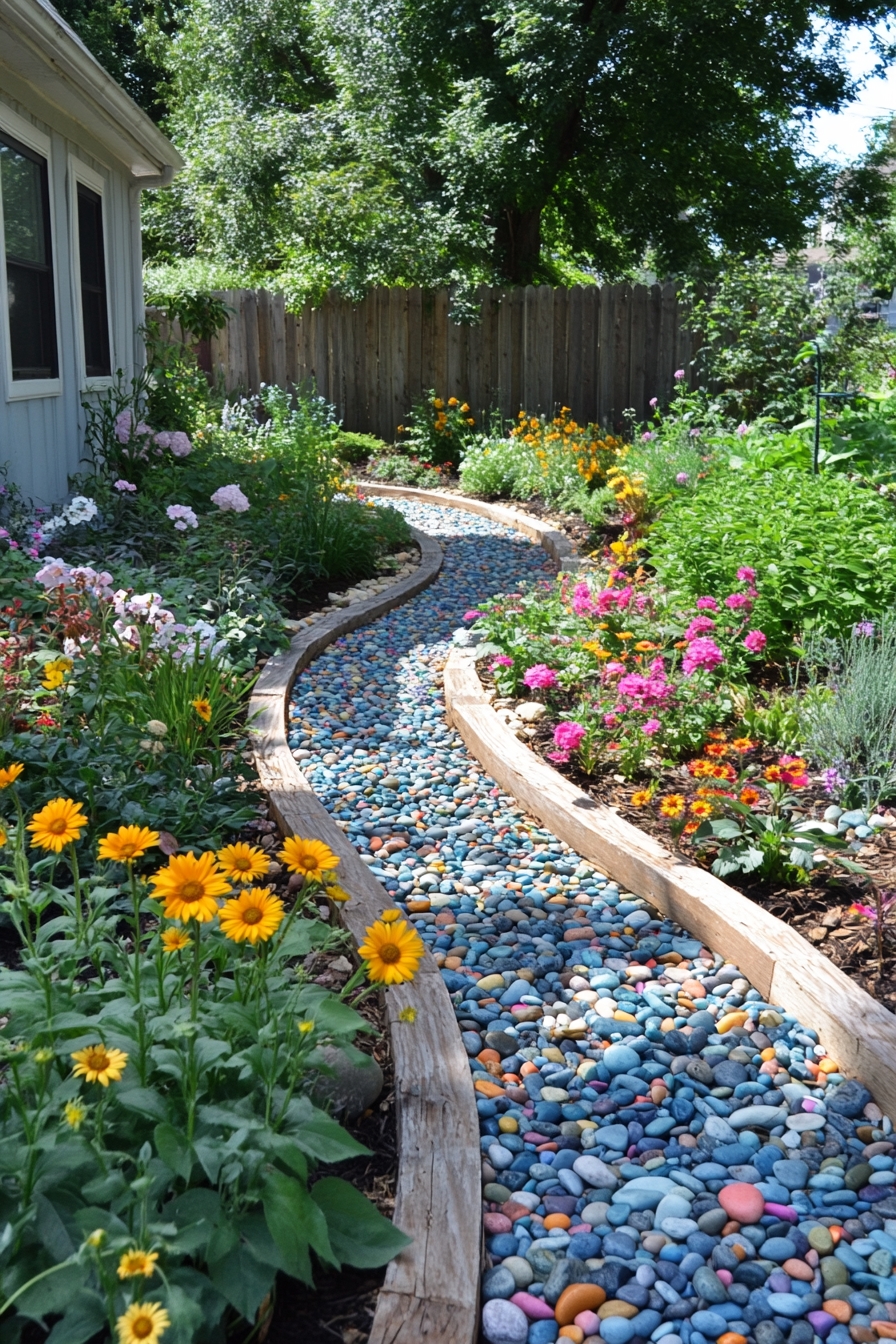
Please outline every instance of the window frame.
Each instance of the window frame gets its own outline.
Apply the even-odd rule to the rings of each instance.
[[[6,134],[43,158],[46,162],[50,227],[51,274],[52,278],[56,332],[58,374],[57,378],[16,380],[13,377],[11,335],[8,316],[8,293],[2,191],[0,189],[0,310],[0,323],[4,353],[5,397],[7,401],[14,401],[61,396],[63,389],[63,356],[59,277],[59,235],[56,218],[52,146],[50,137],[0,101],[0,136]]]
[[[107,179],[73,154],[68,155],[68,202],[69,208],[72,288],[78,358],[78,374],[81,390],[86,392],[106,390],[112,386],[116,367],[116,355],[111,305],[111,262],[109,233]],[[88,376],[86,370],[86,357],[80,262],[80,237],[79,233],[78,188],[79,182],[95,193],[101,198],[101,207],[106,289],[106,304],[110,367],[110,375]]]

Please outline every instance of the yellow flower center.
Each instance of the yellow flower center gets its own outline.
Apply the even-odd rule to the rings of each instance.
[[[195,880],[184,883],[181,889],[181,900],[185,902],[193,902],[202,898],[203,894],[203,887],[201,883]]]
[[[62,816],[56,816],[47,823],[46,828],[50,833],[58,835],[65,833],[68,828],[68,824],[66,818]]]
[[[247,872],[251,866],[251,860],[246,856],[241,855],[234,858],[232,865],[235,870]]]
[[[131,1323],[131,1329],[133,1334],[140,1339],[144,1339],[150,1336],[153,1330],[153,1323],[151,1317],[144,1315],[135,1317]]]
[[[88,1051],[86,1063],[88,1068],[93,1071],[102,1072],[109,1066],[109,1057],[107,1053],[104,1049],[94,1049]]]
[[[253,907],[249,906],[243,912],[243,920],[245,924],[253,925],[262,921],[263,917],[263,911],[258,907]]]
[[[378,949],[380,958],[385,964],[392,964],[399,961],[401,957],[401,950],[396,944],[390,943],[385,943]]]

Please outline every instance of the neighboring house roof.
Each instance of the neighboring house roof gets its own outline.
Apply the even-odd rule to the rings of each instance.
[[[54,106],[83,127],[90,137],[138,180],[160,178],[162,182],[145,181],[144,186],[166,184],[184,164],[179,152],[140,107],[124,92],[47,0],[0,0],[0,84],[38,116],[42,113],[35,100]]]

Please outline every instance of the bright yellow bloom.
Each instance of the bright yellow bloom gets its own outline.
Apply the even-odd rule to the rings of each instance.
[[[441,411],[444,405],[443,401],[439,398],[435,398],[432,403],[434,408]]]
[[[243,892],[237,897],[226,902],[220,913],[220,927],[225,936],[235,942],[250,941],[253,945],[261,941],[267,941],[274,933],[284,918],[284,906],[282,900],[274,895],[269,888],[253,888]]]
[[[120,1344],[156,1344],[162,1335],[170,1325],[170,1319],[168,1314],[159,1303],[134,1303],[118,1318],[116,1323]]]
[[[400,1011],[398,1016],[400,1021],[412,1024],[415,1022],[417,1015],[417,1009],[410,1007],[405,1007]]]
[[[251,883],[268,872],[270,865],[270,860],[260,848],[252,846],[244,842],[237,842],[223,848],[216,853],[221,871],[230,881],[241,883]]]
[[[25,767],[23,763],[15,762],[8,766],[0,768],[0,790],[3,790],[13,783],[23,772]]]
[[[304,1035],[311,1033],[315,1029],[315,1024],[313,1020],[305,1020],[297,1022],[297,1025],[299,1032]]]
[[[204,698],[199,698],[189,701],[192,706],[200,719],[207,723],[211,720],[212,714],[212,707],[210,701]]]
[[[164,953],[169,954],[182,950],[191,945],[191,939],[184,929],[171,928],[164,931],[161,935],[161,942]]]
[[[382,912],[378,919],[385,924],[393,923],[402,918],[402,912],[396,908],[391,908]]]
[[[711,804],[704,799],[698,799],[692,802],[689,809],[692,815],[704,818],[711,816],[713,809]]]
[[[303,839],[297,836],[293,836],[286,839],[279,856],[290,872],[302,874],[306,879],[320,882],[324,881],[324,872],[337,868],[339,860],[324,842],[313,839]]]
[[[156,889],[153,895],[165,901],[165,917],[185,922],[194,918],[200,923],[212,921],[218,913],[217,897],[229,894],[229,883],[216,870],[216,855],[208,851],[197,858],[192,852],[170,856],[168,867],[159,870],[150,878]]]
[[[82,810],[82,804],[69,799],[58,798],[50,801],[34,815],[26,829],[32,832],[31,847],[47,849],[58,854],[68,844],[78,840],[81,832],[89,823]]]
[[[88,1235],[84,1243],[95,1249],[97,1249],[103,1245],[106,1239],[106,1233],[104,1229],[98,1228]]]
[[[64,683],[65,677],[73,669],[73,663],[71,659],[64,657],[47,662],[44,666],[42,684],[48,690],[56,689]]]
[[[81,1103],[74,1101],[69,1101],[65,1106],[63,1112],[63,1117],[66,1124],[77,1133],[87,1116],[87,1108]]]
[[[650,803],[652,795],[648,788],[643,790],[639,790],[633,793],[630,800],[631,804],[636,807],[641,807]]]
[[[158,1252],[133,1249],[122,1254],[117,1269],[118,1277],[123,1280],[134,1277],[151,1277],[155,1271],[155,1263],[158,1259]]]
[[[159,839],[159,833],[144,826],[130,825],[119,827],[118,831],[108,833],[100,842],[98,850],[98,858],[123,863],[129,863],[143,856],[148,848],[155,846]]]
[[[118,1049],[107,1048],[102,1042],[72,1053],[71,1058],[76,1061],[73,1076],[84,1076],[87,1082],[98,1082],[104,1087],[108,1087],[110,1081],[119,1081],[128,1060],[128,1054]]]
[[[448,400],[448,406],[452,408],[456,407],[459,403],[457,398],[452,396]]]
[[[370,980],[375,983],[394,984],[410,981],[414,978],[425,949],[421,938],[403,919],[392,923],[377,921],[365,930],[365,940],[359,947],[359,955],[366,961]]]
[[[0,848],[4,847],[7,843],[7,833],[4,827],[0,824]]]
[[[339,903],[344,903],[351,899],[351,894],[340,885],[336,883],[331,883],[326,885],[325,890],[325,895],[329,898]]]
[[[661,802],[659,808],[660,814],[665,817],[674,819],[681,815],[685,806],[685,800],[682,794],[672,794],[665,797]]]

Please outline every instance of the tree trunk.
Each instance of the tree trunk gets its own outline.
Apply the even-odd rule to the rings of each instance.
[[[498,221],[495,236],[496,259],[508,282],[514,285],[525,285],[530,283],[539,265],[541,240],[540,225],[542,206],[524,211],[509,205],[503,211]]]

